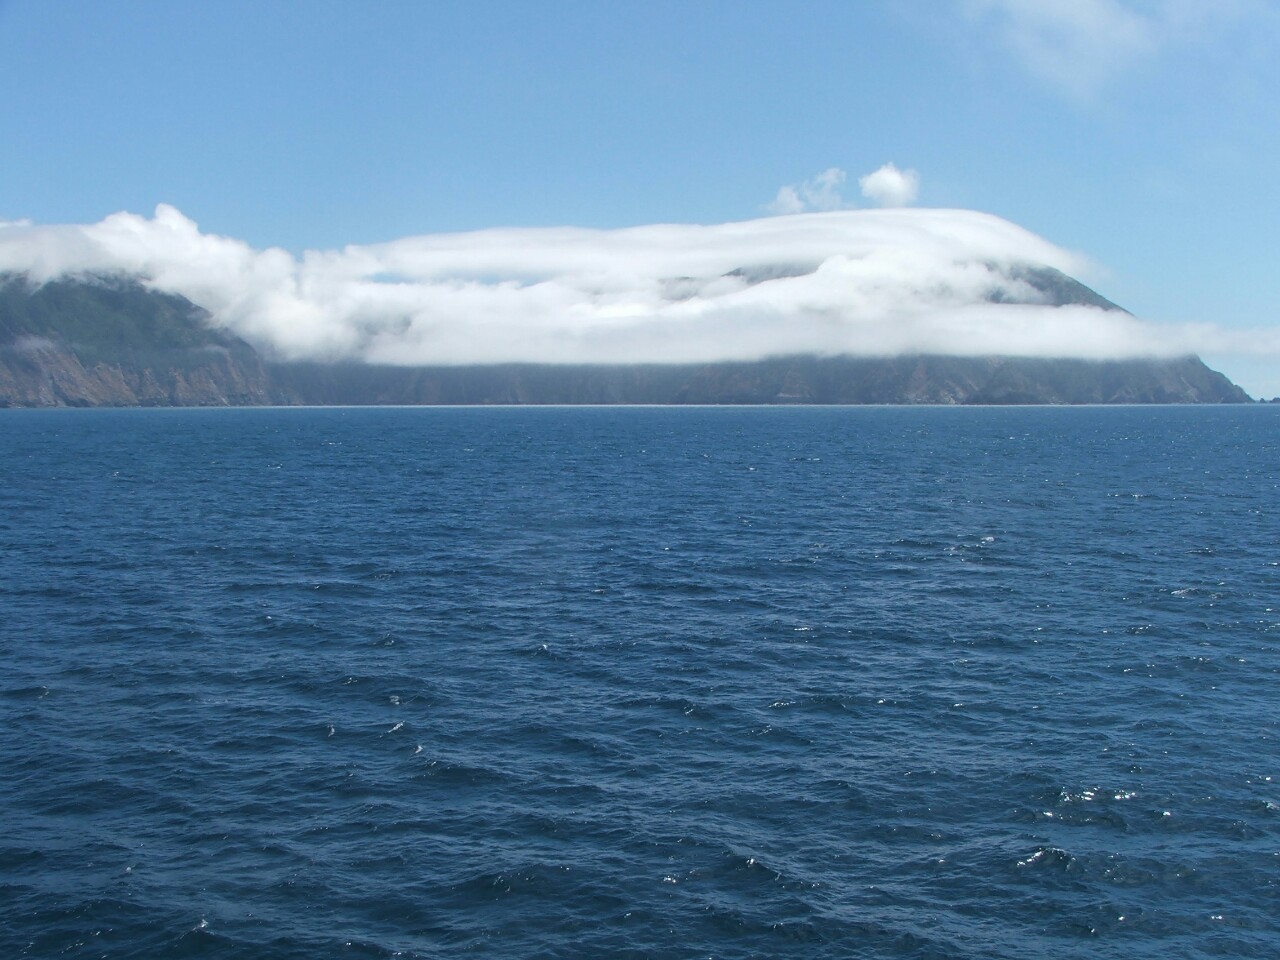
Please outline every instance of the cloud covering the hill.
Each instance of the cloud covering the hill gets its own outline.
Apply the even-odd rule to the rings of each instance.
[[[1232,349],[1213,328],[1150,324],[1118,311],[1047,305],[1015,268],[1020,264],[1044,265],[1075,276],[1088,267],[1084,260],[999,217],[970,211],[926,209],[835,210],[713,225],[662,224],[621,229],[535,228],[417,236],[380,244],[292,254],[279,248],[258,250],[237,239],[205,233],[174,207],[160,205],[152,218],[122,212],[90,225],[46,226],[0,221],[0,271],[27,273],[38,281],[76,274],[121,272],[143,276],[156,289],[182,294],[210,311],[218,323],[283,359],[346,359],[395,364],[530,362],[708,362],[800,353],[876,356],[916,353],[1114,358]]]

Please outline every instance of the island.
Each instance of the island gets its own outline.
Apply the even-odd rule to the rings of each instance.
[[[1139,404],[1252,402],[1244,390],[1194,356],[1108,360],[998,356],[781,356],[749,361],[673,364],[576,364],[510,363],[483,365],[390,366],[350,362],[289,361],[267,356],[243,339],[215,325],[209,313],[182,296],[149,288],[142,278],[122,275],[66,277],[39,284],[22,275],[0,275],[0,407],[266,406],[271,405],[722,404]],[[1051,303],[1121,309],[1089,288],[1054,269],[1029,268],[1024,278]]]

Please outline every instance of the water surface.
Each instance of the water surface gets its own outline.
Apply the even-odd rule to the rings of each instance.
[[[654,957],[659,958],[1272,957],[1280,953],[1280,522],[1280,408],[443,409],[4,411],[0,418],[0,949],[13,957]]]

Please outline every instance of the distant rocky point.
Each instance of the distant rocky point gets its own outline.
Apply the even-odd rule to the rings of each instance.
[[[792,356],[745,362],[603,365],[512,364],[416,367],[265,361],[249,343],[210,324],[207,312],[180,296],[150,290],[134,277],[61,279],[38,286],[20,275],[0,276],[0,407],[516,404],[1075,404],[1251,402],[1243,390],[1195,357],[1102,361],[1001,357],[902,356],[886,358]],[[1120,309],[1081,283],[1054,270],[1028,267],[1020,275],[1049,302]]]
[[[21,407],[168,406],[268,405],[276,401],[269,376],[257,352],[245,341],[210,326],[208,313],[183,297],[149,290],[134,278],[96,278],[55,281],[36,286],[23,277],[10,275],[0,282],[0,406]]]

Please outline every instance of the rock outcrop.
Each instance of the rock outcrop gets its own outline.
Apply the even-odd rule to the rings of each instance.
[[[9,276],[0,281],[0,406],[216,406],[270,404],[274,399],[266,370],[256,351],[246,341],[210,326],[207,313],[182,297],[149,290],[136,280],[120,278],[63,279],[38,286],[21,277]]]

